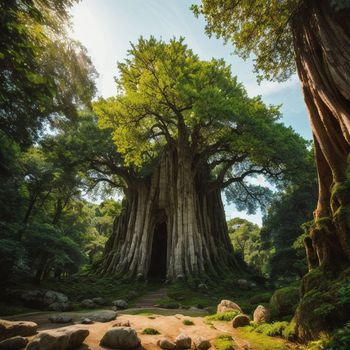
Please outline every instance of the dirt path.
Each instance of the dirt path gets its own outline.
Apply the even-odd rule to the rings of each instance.
[[[167,289],[164,287],[161,288],[155,291],[152,291],[143,296],[136,304],[135,306],[139,308],[149,308],[154,307],[159,299],[167,295]]]
[[[141,341],[143,350],[161,350],[157,345],[158,340],[165,337],[173,341],[180,333],[184,333],[190,336],[194,340],[198,335],[207,338],[213,345],[213,340],[220,335],[227,334],[232,336],[236,343],[235,350],[256,350],[261,349],[254,346],[240,336],[236,330],[232,328],[231,322],[225,322],[215,321],[209,325],[202,316],[191,316],[180,314],[188,310],[172,310],[172,312],[179,312],[179,314],[167,315],[159,315],[158,311],[162,313],[163,309],[150,308],[149,311],[153,310],[154,314],[142,314],[138,315],[124,314],[119,314],[115,320],[104,323],[96,322],[90,325],[84,325],[90,332],[83,345],[75,350],[110,350],[109,348],[100,346],[99,342],[107,330],[111,327],[116,324],[129,322],[131,327],[135,329]],[[66,326],[70,324],[53,324],[49,323],[48,318],[53,313],[34,313],[10,318],[13,320],[24,320],[33,321],[39,324],[39,331]],[[73,318],[74,323],[78,323],[82,316],[87,317],[89,313],[83,312],[67,312],[62,314],[69,316]],[[149,327],[157,330],[162,334],[158,335],[143,335],[142,331]],[[187,326],[183,324],[184,319],[193,321],[194,325]],[[124,312],[131,312],[137,309],[129,309]],[[215,350],[214,346],[209,350]],[[107,310],[101,311],[99,312],[107,312]]]

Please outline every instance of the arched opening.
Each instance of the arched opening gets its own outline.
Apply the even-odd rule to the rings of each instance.
[[[150,265],[148,273],[148,279],[152,280],[161,281],[166,281],[167,256],[167,227],[165,222],[161,222],[156,225],[154,230],[152,244],[151,258]]]

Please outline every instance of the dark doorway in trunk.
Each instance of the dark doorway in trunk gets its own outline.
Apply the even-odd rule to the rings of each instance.
[[[148,273],[148,279],[152,280],[161,281],[166,281],[167,253],[167,227],[165,221],[156,225],[154,230],[153,237],[152,245],[151,258],[150,265]]]

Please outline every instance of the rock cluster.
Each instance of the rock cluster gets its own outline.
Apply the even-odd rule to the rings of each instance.
[[[34,335],[37,331],[38,326],[35,322],[19,321],[11,322],[13,321],[0,320],[0,350],[15,350],[24,348],[27,345],[28,341],[25,337]]]
[[[112,303],[112,304],[115,308],[117,310],[122,310],[127,308],[128,307],[128,303],[124,300],[118,299],[120,300],[114,300]]]
[[[30,290],[25,292],[21,295],[21,299],[27,304],[31,307],[38,307],[36,308],[46,309],[54,311],[66,311],[71,310],[72,306],[68,298],[65,294],[58,292],[50,290]]]
[[[159,340],[157,344],[161,349],[168,350],[172,350],[177,349],[182,350],[191,349],[192,343],[192,339],[187,335],[183,333],[181,333],[176,337],[175,342],[173,342],[168,339],[164,338]],[[196,349],[203,350],[207,350],[211,347],[211,343],[205,338],[201,336],[198,336],[194,341],[194,348]]]

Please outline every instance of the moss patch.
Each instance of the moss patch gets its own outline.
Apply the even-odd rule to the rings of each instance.
[[[282,339],[273,338],[264,334],[255,332],[252,326],[248,326],[246,327],[242,327],[237,329],[238,335],[243,339],[247,340],[250,344],[252,349],[257,350],[288,350],[290,349],[285,343]]]
[[[194,325],[194,322],[188,319],[184,319],[186,320],[183,320],[183,324],[187,326]]]
[[[270,299],[269,308],[270,306],[271,315],[273,319],[280,319],[286,316],[292,318],[296,309],[300,299],[299,293],[299,287],[287,287],[276,290]]]
[[[214,345],[217,350],[234,350],[235,343],[233,338],[229,335],[219,335],[214,341]]]
[[[228,312],[218,313],[213,315],[207,316],[206,319],[208,321],[229,321],[234,320],[232,319],[240,313],[237,311],[230,311]]]
[[[145,328],[142,332],[142,334],[153,335],[159,335],[160,333],[159,331],[153,328]]]

